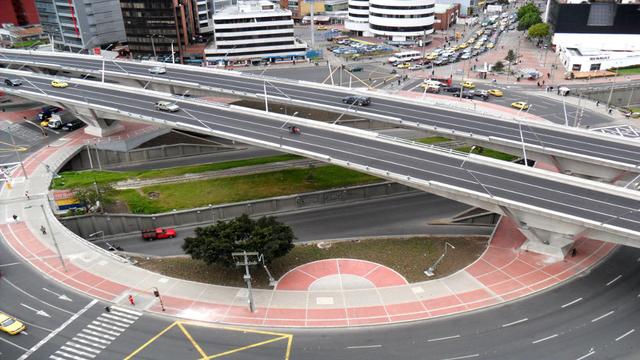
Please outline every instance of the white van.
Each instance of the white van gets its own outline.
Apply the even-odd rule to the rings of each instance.
[[[169,101],[157,101],[155,104],[155,109],[160,110],[172,112],[176,112],[180,110],[179,106]]]
[[[425,79],[423,82],[422,86],[425,87],[439,88],[440,87],[444,85],[441,82],[434,80],[429,79]]]

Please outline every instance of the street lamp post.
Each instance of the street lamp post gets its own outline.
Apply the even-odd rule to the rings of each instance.
[[[49,218],[44,208],[45,207],[42,203],[40,206],[48,228],[49,228],[49,233],[50,233],[57,253],[60,261],[65,272],[67,272],[66,264],[65,263],[62,256],[61,251],[58,244],[54,234],[53,230],[50,225]]]
[[[445,242],[444,252],[443,253],[433,265],[423,272],[428,276],[431,277],[435,275],[435,271],[440,262],[442,261],[445,256],[447,252],[448,247],[452,247],[452,251],[456,247],[454,246],[448,242]]]
[[[157,61],[157,56],[154,41],[154,37],[163,38],[164,36],[160,34],[150,34],[152,35],[147,35],[151,40],[152,49],[154,56],[154,61],[158,62]]]

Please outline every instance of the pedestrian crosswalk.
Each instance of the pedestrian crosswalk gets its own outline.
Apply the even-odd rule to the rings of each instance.
[[[120,307],[112,306],[110,312],[104,312],[88,324],[70,340],[49,356],[49,359],[56,360],[90,360],[95,358],[99,354],[142,316],[141,312],[136,311]]]

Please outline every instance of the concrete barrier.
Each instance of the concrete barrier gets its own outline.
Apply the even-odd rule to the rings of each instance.
[[[418,191],[407,186],[391,182],[380,183],[279,197],[206,207],[150,215],[128,214],[99,214],[75,216],[62,218],[61,222],[73,232],[85,238],[90,234],[103,230],[105,236],[110,236],[140,231],[144,228],[207,225],[219,220],[231,219],[246,213],[253,216],[260,216],[289,211],[371,199]]]

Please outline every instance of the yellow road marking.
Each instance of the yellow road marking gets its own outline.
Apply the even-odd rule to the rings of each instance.
[[[235,353],[252,348],[257,347],[288,338],[288,336],[282,336],[280,337],[279,337],[267,340],[261,342],[238,348],[221,353],[210,356],[205,359],[211,359],[218,358],[224,356]]]
[[[188,339],[194,347],[200,354],[203,358],[207,358],[207,355],[194,339],[193,339],[191,335],[180,322],[177,325]]]
[[[288,342],[284,360],[289,360],[290,356],[291,348],[292,348],[293,336],[294,335],[290,334],[288,336]]]
[[[177,324],[178,324],[178,320],[167,327],[155,336],[146,342],[141,346],[132,352],[131,354],[124,358],[124,360],[129,360],[131,359],[150,344],[156,340],[161,336],[172,328]]]

